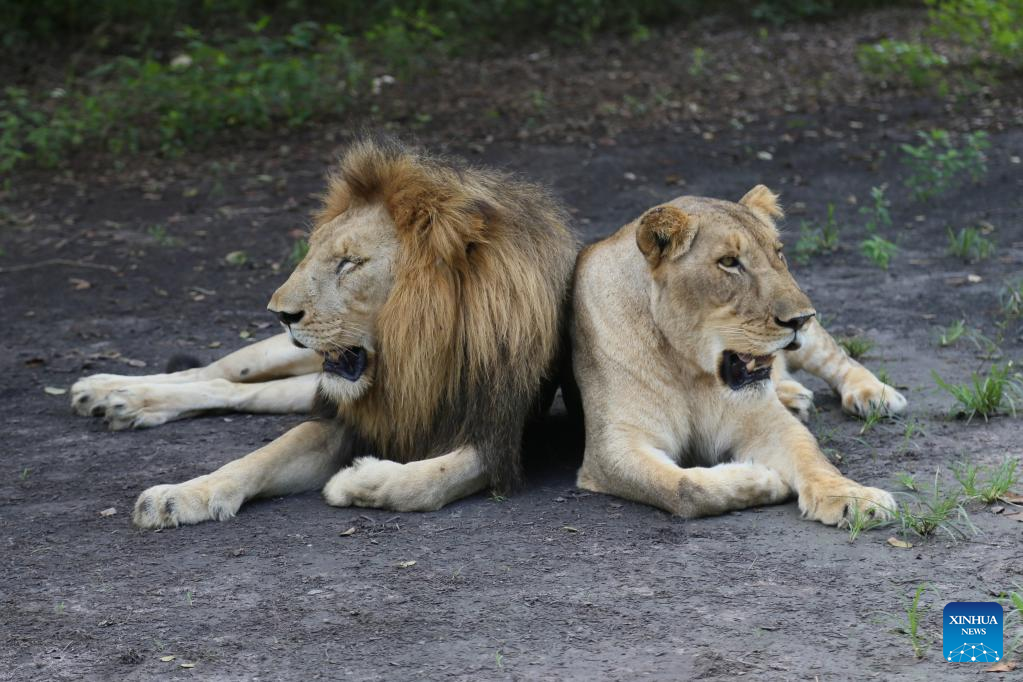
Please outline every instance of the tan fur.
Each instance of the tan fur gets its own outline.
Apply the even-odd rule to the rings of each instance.
[[[537,275],[537,271],[563,272],[566,250],[572,243],[563,215],[538,187],[519,184],[519,196],[506,195],[507,178],[495,173],[464,173],[413,153],[390,155],[376,145],[364,141],[348,152],[341,171],[333,177],[317,220],[317,231],[355,206],[381,202],[392,216],[400,247],[393,287],[377,318],[376,380],[378,388],[347,408],[362,434],[384,449],[383,456],[408,462],[423,455],[418,449],[443,404],[457,400],[467,385],[485,384],[488,377],[500,366],[523,368],[512,376],[522,390],[533,389],[541,377],[527,368],[548,368],[558,347],[559,309],[565,291]],[[523,243],[523,222],[534,222],[547,233],[538,244]],[[450,351],[465,348],[465,354]]]
[[[385,507],[405,511],[434,509],[490,485],[502,491],[516,485],[520,471],[519,446],[525,421],[539,399],[543,382],[555,378],[563,311],[576,247],[559,208],[541,189],[491,171],[463,168],[397,145],[362,142],[352,147],[332,180],[311,236],[309,253],[272,297],[269,308],[281,315],[293,340],[309,349],[300,356],[352,357],[353,349],[365,349],[366,367],[360,375],[324,371],[319,378],[318,394],[334,404],[329,418],[297,427],[269,445],[210,474],[180,484],[155,486],[141,493],[132,516],[138,526],[152,528],[232,517],[248,498],[321,487],[329,504]],[[239,389],[207,381],[188,394],[205,408],[236,397]],[[258,388],[247,404],[261,405]]]
[[[654,209],[579,255],[574,283],[572,328],[574,372],[581,392],[586,423],[586,451],[577,482],[581,487],[645,502],[689,518],[778,501],[795,492],[804,515],[831,525],[847,523],[856,509],[884,516],[895,507],[889,493],[847,480],[825,459],[811,433],[783,406],[769,380],[730,388],[721,365],[726,351],[765,357],[778,354],[800,340],[826,346],[826,332],[805,320],[814,310],[786,269],[773,217],[780,215],[775,194],[760,185],[736,203],[686,196]],[[773,370],[787,383],[779,386],[793,403],[813,400],[777,364]],[[813,348],[802,355],[816,357]]]

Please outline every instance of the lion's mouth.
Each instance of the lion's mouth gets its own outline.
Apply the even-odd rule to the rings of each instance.
[[[769,379],[774,356],[770,354],[758,356],[730,351],[724,351],[720,371],[722,380],[733,390],[738,390],[746,386]]]
[[[360,346],[345,348],[335,352],[323,352],[323,372],[334,374],[352,382],[356,381],[364,374],[367,364],[367,354],[365,349]]]

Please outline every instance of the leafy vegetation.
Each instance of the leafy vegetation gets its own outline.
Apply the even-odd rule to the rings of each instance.
[[[888,270],[892,257],[897,253],[898,249],[897,245],[890,241],[879,235],[876,234],[860,242],[861,253],[880,268]]]
[[[987,171],[985,152],[990,146],[986,131],[979,131],[962,136],[962,144],[957,147],[948,131],[935,129],[927,132],[919,131],[918,136],[921,141],[919,145],[903,144],[904,162],[911,173],[905,182],[917,200],[925,200],[935,197],[960,184],[966,175],[974,182],[979,181]]]
[[[166,154],[213,140],[229,130],[239,128],[295,127],[318,115],[345,108],[350,90],[361,76],[361,66],[351,53],[348,40],[338,27],[304,23],[294,25],[283,37],[266,34],[267,21],[249,25],[247,35],[222,44],[210,41],[190,28],[179,33],[185,48],[168,62],[123,56],[92,71],[86,78],[41,100],[18,88],[8,87],[0,100],[0,171],[7,171],[26,159],[52,167],[68,153],[79,148],[102,148],[115,153],[156,147]]]
[[[934,485],[928,487],[918,486],[912,501],[899,503],[894,515],[894,523],[903,537],[914,535],[921,538],[927,538],[939,532],[943,533],[953,540],[969,537],[976,531],[970,519],[962,498],[958,491],[943,491],[938,483],[936,474]]]
[[[918,659],[922,658],[927,647],[921,636],[919,631],[920,617],[920,603],[923,595],[927,588],[927,584],[920,584],[916,589],[913,597],[906,611],[906,621],[903,631],[910,640],[915,655]]]
[[[1002,290],[1000,305],[1003,316],[1010,319],[1023,317],[1023,278],[1013,283],[1007,284]]]
[[[857,59],[862,69],[869,74],[888,80],[906,80],[914,87],[930,86],[939,80],[942,69],[948,65],[949,60],[928,46],[918,43],[886,39],[874,44],[860,46],[857,51]]]
[[[839,241],[839,229],[835,216],[835,205],[829,202],[827,210],[827,219],[822,225],[818,226],[813,225],[807,221],[802,221],[800,228],[800,234],[794,246],[794,257],[797,262],[803,264],[807,263],[812,256],[822,253],[830,253],[837,250]]]
[[[991,367],[986,376],[975,372],[971,376],[971,382],[967,384],[950,384],[943,380],[935,371],[931,372],[938,386],[954,397],[958,405],[958,414],[966,417],[968,421],[979,415],[987,421],[989,417],[1006,412],[1016,415],[1016,401],[1023,396],[1023,381],[1011,362],[1004,365]]]
[[[985,237],[977,227],[967,227],[955,232],[948,227],[948,237],[949,241],[948,250],[951,255],[955,255],[967,261],[978,261],[990,257],[994,252],[995,246],[993,242]]]
[[[877,43],[860,47],[857,54],[859,64],[865,72],[888,81],[904,83],[914,87],[935,87],[946,92],[952,79],[975,88],[978,83],[996,81],[998,71],[1013,71],[1023,65],[1023,0],[924,0],[929,9],[930,24],[923,37],[925,42],[883,40]]]
[[[1006,494],[1018,480],[1019,476],[1017,469],[1019,463],[1018,459],[1006,459],[1001,465],[992,471],[975,464],[962,463],[953,469],[954,476],[961,485],[966,498],[978,500],[986,504],[993,503]]]
[[[288,260],[289,264],[293,267],[298,265],[305,257],[309,250],[309,244],[307,240],[303,238],[296,240],[293,245]]]
[[[862,357],[874,347],[874,342],[866,338],[860,337],[843,337],[836,340],[850,357],[857,360]]]
[[[938,345],[942,347],[948,347],[953,345],[963,336],[966,331],[966,327],[965,320],[957,320],[951,324],[946,328],[939,330]]]

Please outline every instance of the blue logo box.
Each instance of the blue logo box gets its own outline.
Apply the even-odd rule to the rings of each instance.
[[[1003,609],[997,602],[950,602],[943,609],[943,655],[948,662],[998,662],[1004,654],[1003,645]]]

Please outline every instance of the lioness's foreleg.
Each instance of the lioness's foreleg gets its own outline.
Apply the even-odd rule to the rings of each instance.
[[[233,517],[244,502],[258,496],[282,495],[320,488],[341,465],[341,442],[345,429],[334,421],[310,421],[297,426],[269,444],[210,473],[179,484],[154,486],[144,491],[136,502],[133,515],[134,524],[142,528],[158,528],[197,523],[208,520],[224,520]]]
[[[681,468],[663,451],[646,442],[640,435],[610,438],[587,451],[576,485],[584,489],[613,495],[649,504],[686,518],[716,515],[734,510],[784,501],[791,495],[791,490],[777,473],[762,465],[730,463],[709,467]]]
[[[797,494],[799,507],[804,517],[830,525],[847,525],[857,512],[870,514],[877,518],[888,518],[895,508],[895,501],[889,493],[880,489],[861,485],[843,476],[824,456],[811,432],[792,415],[779,406],[777,415],[762,422],[764,429],[747,433],[747,441],[738,447],[735,459],[765,466],[775,471]]]
[[[894,415],[903,412],[907,405],[906,399],[893,387],[882,382],[871,372],[849,356],[816,320],[811,320],[804,329],[801,348],[783,353],[789,370],[803,369],[821,378],[840,395],[843,409],[856,416],[865,417],[875,410],[886,415]]]
[[[236,351],[206,366],[173,373],[138,376],[98,374],[80,380],[71,387],[71,402],[73,410],[81,415],[102,416],[107,414],[114,392],[123,391],[118,402],[133,405],[146,404],[152,413],[175,412],[180,416],[161,419],[143,420],[133,423],[118,415],[113,421],[120,428],[150,426],[208,410],[229,407],[218,403],[208,408],[188,401],[210,393],[210,389],[193,391],[153,390],[135,390],[142,387],[182,385],[200,382],[264,382],[270,379],[314,374],[320,371],[322,358],[315,352],[295,347],[286,334],[280,334]],[[291,412],[292,400],[281,400],[284,410],[262,409],[266,412]]]
[[[315,400],[318,375],[307,374],[288,378],[256,383],[235,383],[222,379],[170,384],[139,384],[112,391],[105,402],[104,419],[111,430],[153,427],[170,421],[187,418],[211,411],[228,410],[240,412],[281,414],[290,413],[310,413]]]
[[[336,473],[324,487],[323,494],[328,503],[335,506],[356,506],[392,509],[398,511],[431,511],[439,509],[452,502],[485,489],[489,480],[475,447],[467,446],[438,457],[404,464],[370,457],[358,458],[352,465]]]

